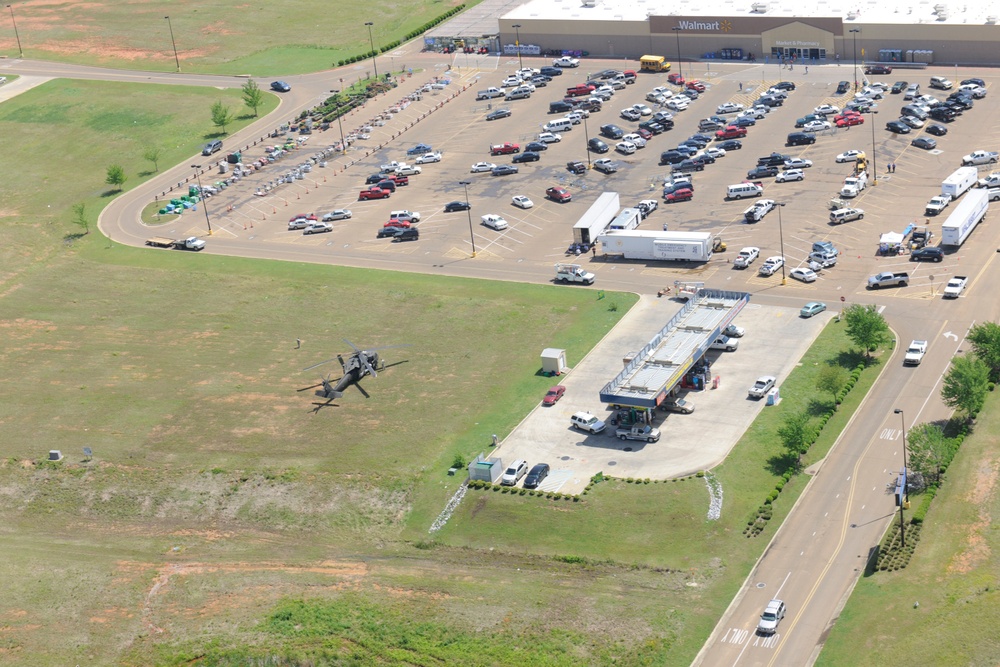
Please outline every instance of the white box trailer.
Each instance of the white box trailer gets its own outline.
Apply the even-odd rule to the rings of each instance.
[[[941,195],[949,195],[954,199],[958,198],[978,182],[978,171],[976,167],[969,166],[959,168],[942,182],[941,191]]]
[[[960,202],[942,225],[941,238],[941,245],[952,246],[960,246],[979,223],[985,216],[989,207],[989,192],[984,189],[976,189],[969,192]]]
[[[618,192],[603,192],[573,227],[574,242],[588,244],[596,242],[597,237],[604,232],[620,210],[620,201]]]
[[[640,210],[636,208],[624,208],[612,221],[608,227],[608,231],[628,231],[637,228],[642,218]]]
[[[627,259],[675,261],[707,262],[712,257],[713,241],[712,234],[707,232],[679,232],[633,230],[611,232],[601,235],[598,239],[605,254],[612,255],[619,255]]]

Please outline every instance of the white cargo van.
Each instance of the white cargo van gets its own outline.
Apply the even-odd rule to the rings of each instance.
[[[763,187],[757,183],[747,182],[734,185],[729,185],[727,191],[727,199],[741,199],[747,197],[760,197],[763,193]]]

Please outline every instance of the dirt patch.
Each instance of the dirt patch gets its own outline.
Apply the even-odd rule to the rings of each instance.
[[[965,500],[978,509],[978,519],[968,526],[964,549],[952,559],[947,571],[960,574],[967,574],[989,558],[991,553],[990,547],[984,535],[990,528],[992,522],[987,503],[993,494],[1000,472],[997,459],[981,461],[975,475],[974,482]]]

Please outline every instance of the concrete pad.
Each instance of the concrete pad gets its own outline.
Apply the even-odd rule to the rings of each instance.
[[[562,493],[580,493],[594,474],[601,472],[618,477],[669,479],[712,468],[722,462],[767,402],[748,398],[747,391],[760,375],[776,375],[779,387],[834,313],[826,312],[810,319],[799,318],[798,309],[757,305],[751,302],[735,321],[747,330],[736,352],[709,352],[713,377],[720,377],[720,388],[688,393],[684,396],[697,406],[691,415],[655,413],[654,423],[663,433],[657,444],[617,440],[612,426],[600,434],[588,434],[570,427],[570,415],[586,410],[607,421],[613,412],[598,400],[600,389],[623,368],[623,357],[642,348],[682,306],[681,302],[645,295],[621,321],[582,361],[567,360],[571,372],[552,381],[567,387],[566,395],[554,406],[545,409],[539,404],[493,453],[506,463],[522,457],[531,465],[541,462],[572,472],[559,486]]]
[[[0,86],[0,102],[6,101],[24,92],[51,80],[53,77],[29,76],[19,75],[19,78],[8,82]]]

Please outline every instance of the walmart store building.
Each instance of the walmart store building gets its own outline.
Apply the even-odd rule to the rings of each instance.
[[[523,52],[582,51],[596,57],[619,57],[635,59],[646,53],[666,56],[668,60],[712,58],[771,60],[780,55],[819,62],[853,62],[856,53],[858,61],[985,65],[1000,65],[1000,0],[962,2],[923,0],[810,0],[771,2],[740,0],[532,0],[501,16],[499,22],[500,42],[505,51],[513,54],[518,36]]]

